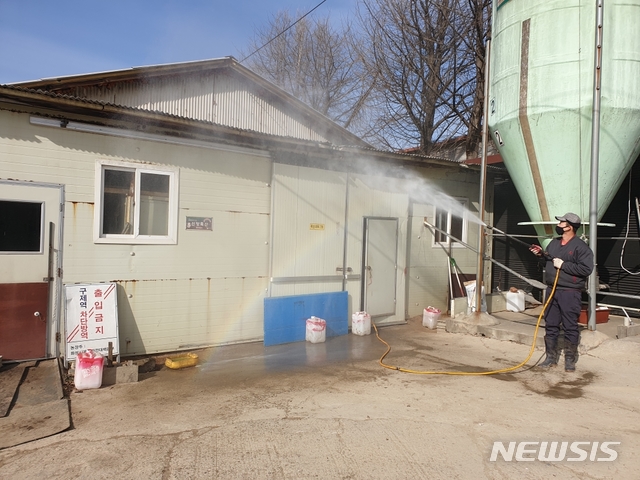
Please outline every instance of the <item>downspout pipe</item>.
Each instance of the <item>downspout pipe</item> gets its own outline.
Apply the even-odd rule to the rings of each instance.
[[[476,278],[476,298],[475,302],[476,308],[475,314],[479,316],[481,314],[482,294],[484,279],[485,227],[486,182],[487,162],[488,126],[488,108],[490,59],[491,41],[489,38],[486,43],[485,62],[483,116],[482,139],[481,172],[479,202],[479,213],[481,221],[478,228],[478,260]]]
[[[592,128],[591,161],[589,223],[589,244],[593,253],[595,267],[589,278],[589,311],[588,330],[596,331],[596,299],[599,283],[597,271],[597,236],[598,192],[599,152],[600,122],[601,90],[602,49],[603,37],[603,0],[596,0],[596,20],[594,66]]]
[[[347,249],[348,245],[349,212],[350,180],[350,176],[349,169],[347,169],[346,176],[345,199],[345,210],[344,225],[343,248],[342,275],[343,273],[342,286],[342,291],[347,291],[348,267],[347,265],[348,261],[348,253]]]

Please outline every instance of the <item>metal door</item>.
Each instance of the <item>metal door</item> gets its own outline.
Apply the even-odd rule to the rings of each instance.
[[[362,282],[362,303],[364,311],[368,312],[372,317],[377,316],[396,315],[396,294],[398,235],[398,218],[376,218],[366,217],[364,225],[364,242]]]
[[[0,352],[6,360],[21,360],[47,357],[47,335],[50,318],[50,287],[55,279],[53,255],[56,231],[61,221],[61,187],[3,181],[0,185]]]

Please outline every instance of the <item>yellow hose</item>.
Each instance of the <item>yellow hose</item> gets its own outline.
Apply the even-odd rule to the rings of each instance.
[[[510,367],[496,370],[480,372],[441,371],[423,371],[408,369],[390,365],[383,363],[384,358],[390,353],[391,349],[390,345],[381,338],[375,323],[372,322],[378,340],[387,346],[387,350],[380,358],[378,362],[382,367],[406,373],[426,375],[471,375],[475,376],[486,375],[490,375],[502,373],[510,373],[525,365],[531,358],[535,349],[539,326],[545,311],[555,292],[560,270],[558,268],[551,292],[544,305],[538,318],[530,351],[526,359],[517,365]]]

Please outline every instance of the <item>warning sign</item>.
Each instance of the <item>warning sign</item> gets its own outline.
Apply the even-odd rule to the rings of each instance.
[[[74,360],[78,353],[90,349],[99,352],[105,356],[108,354],[108,343],[112,342],[114,355],[119,354],[119,345],[117,311],[117,296],[115,283],[104,283],[100,284],[83,284],[65,285],[66,311],[65,336],[66,342],[66,359],[70,361]]]

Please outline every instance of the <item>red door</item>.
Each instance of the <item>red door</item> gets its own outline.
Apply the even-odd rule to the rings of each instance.
[[[60,220],[60,207],[61,187],[6,181],[0,181],[0,353],[4,360],[22,360],[48,357],[52,349],[47,346],[48,334],[55,330],[50,317],[51,289],[54,268],[55,236]]]
[[[24,283],[22,284],[0,284],[0,312],[2,312],[0,320],[0,352],[5,360],[21,360],[45,357],[49,290],[49,283]]]

